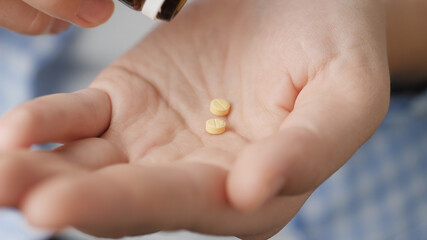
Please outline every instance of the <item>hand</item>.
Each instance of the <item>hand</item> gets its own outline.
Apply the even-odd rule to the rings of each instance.
[[[114,7],[112,0],[0,0],[0,26],[19,33],[29,34],[58,33],[68,28],[71,22],[72,23],[82,27],[94,27],[106,21],[112,14]]]
[[[350,157],[373,133],[386,114],[389,97],[389,80],[386,53],[384,16],[381,4],[370,0],[320,0],[271,0],[268,5],[262,0],[206,0],[195,3],[171,23],[161,25],[138,45],[102,72],[88,89],[76,93],[47,96],[22,105],[11,112],[0,121],[0,146],[5,150],[0,161],[0,205],[14,205],[22,209],[31,222],[37,226],[59,228],[71,225],[90,234],[112,237],[144,234],[162,230],[186,229],[209,234],[234,235],[246,239],[264,239],[273,235],[291,220],[312,191],[347,161]],[[208,135],[204,129],[205,120],[213,117],[209,112],[209,101],[217,96],[228,99],[232,104],[227,133],[217,136]],[[19,149],[43,142],[61,142],[66,144],[55,151],[33,152]]]

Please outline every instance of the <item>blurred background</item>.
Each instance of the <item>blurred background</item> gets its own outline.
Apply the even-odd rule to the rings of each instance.
[[[79,29],[75,28],[71,29],[72,35],[67,39],[67,43],[59,55],[38,74],[39,82],[46,82],[46,84],[40,84],[40,88],[38,94],[42,95],[53,92],[68,92],[77,90],[85,87],[96,77],[98,73],[128,50],[134,45],[158,23],[151,20],[141,14],[141,12],[133,11],[116,1],[116,10],[110,20],[106,23],[98,27],[90,29]]]
[[[396,92],[392,98],[389,114],[372,139],[359,150],[347,164],[317,189],[292,222],[280,233],[271,239],[276,240],[288,239],[327,240],[340,239],[352,240],[427,239],[427,89],[419,89],[418,92]],[[33,48],[23,48],[22,53],[11,51],[12,47],[4,40],[10,36],[0,29],[0,116],[10,108],[31,98],[42,95],[60,92],[70,92],[86,87],[102,69],[136,44],[156,23],[146,18],[139,12],[132,11],[121,4],[116,4],[116,10],[112,18],[105,24],[94,29],[82,29],[72,28],[59,39],[47,36],[33,38],[20,36],[16,45],[26,45],[19,43],[22,39],[33,44]],[[161,233],[140,237],[125,239],[178,240],[224,240],[237,238],[205,236],[182,231],[175,233]],[[69,229],[60,234],[59,240],[95,240],[97,239]],[[61,45],[61,51],[49,58],[31,58],[31,53],[24,51],[35,51],[34,55],[43,51],[48,52],[55,45]],[[17,218],[3,217],[0,210],[0,240],[17,240],[17,238],[10,238],[2,234],[2,228]],[[24,83],[32,78],[37,78],[37,85],[30,85],[31,91]],[[40,66],[42,70],[32,71],[32,65]],[[19,69],[17,73],[8,73],[8,69]]]

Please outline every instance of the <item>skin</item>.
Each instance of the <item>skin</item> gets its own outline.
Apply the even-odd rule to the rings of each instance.
[[[15,32],[34,35],[39,34],[52,34],[61,32],[67,29],[71,23],[75,24],[81,27],[93,27],[105,22],[112,14],[114,7],[112,0],[0,0],[0,26]]]
[[[351,156],[374,132],[386,114],[389,101],[389,80],[386,47],[385,18],[383,5],[379,1],[367,0],[286,0],[272,0],[266,5],[263,0],[220,0],[201,0],[190,5],[171,23],[161,25],[127,53],[104,70],[87,89],[75,93],[46,96],[19,106],[0,119],[0,206],[14,206],[22,210],[33,225],[57,229],[71,225],[90,234],[107,237],[145,234],[162,230],[186,229],[207,234],[232,235],[248,240],[268,238],[276,233],[291,220],[314,189],[346,162]],[[209,101],[216,97],[225,98],[233,104],[227,120],[228,128],[225,134],[213,137],[204,131],[205,120],[213,117],[209,112]],[[66,145],[52,151],[31,152],[25,149],[34,143],[61,142]]]
[[[423,0],[410,0],[406,1],[392,0],[383,0],[387,11],[387,38],[390,67],[393,77],[394,84],[401,85],[420,85],[427,82],[427,31],[426,27],[427,21],[427,15],[425,14],[427,10],[427,2]]]

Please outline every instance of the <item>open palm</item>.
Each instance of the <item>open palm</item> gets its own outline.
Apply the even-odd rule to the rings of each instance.
[[[243,0],[223,1],[205,0],[193,4],[174,22],[160,26],[130,51],[102,72],[89,88],[76,93],[47,96],[19,106],[0,121],[0,146],[5,150],[0,159],[0,205],[19,206],[31,221],[38,226],[59,228],[71,225],[91,234],[111,237],[144,234],[162,230],[186,229],[210,234],[233,235],[248,239],[264,239],[276,233],[293,217],[312,191],[343,164],[374,131],[384,116],[388,102],[388,81],[383,20],[379,4],[366,1],[354,3],[335,0],[313,1],[293,0],[289,1],[273,0],[266,4],[261,0]],[[209,100],[220,97],[232,102],[232,109],[227,119],[227,131],[221,135],[210,135],[203,130],[206,120],[213,117],[209,110]],[[31,152],[19,149],[43,142],[61,142],[65,145],[53,151]]]

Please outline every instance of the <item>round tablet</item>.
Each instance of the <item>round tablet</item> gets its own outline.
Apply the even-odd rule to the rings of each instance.
[[[231,105],[227,100],[218,98],[217,99],[213,99],[210,104],[210,110],[214,115],[221,116],[225,116],[229,113]]]
[[[208,119],[206,123],[206,131],[211,134],[215,134],[216,135],[224,133],[226,128],[226,123],[224,120],[218,119]]]

